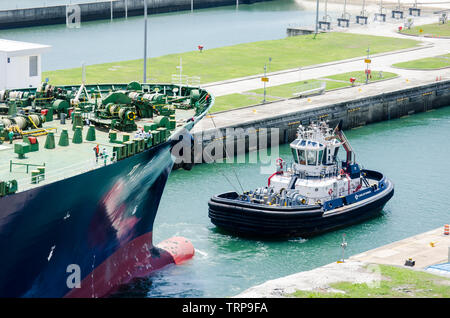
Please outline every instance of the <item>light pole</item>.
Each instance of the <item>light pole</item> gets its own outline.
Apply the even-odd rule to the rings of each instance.
[[[262,80],[264,84],[264,94],[263,103],[266,103],[266,83],[268,82],[267,71],[267,63],[265,63],[264,68],[264,76]],[[269,57],[269,66],[270,68],[270,63],[272,59],[273,58]]]
[[[319,12],[319,0],[317,0],[316,5],[316,14],[315,29],[315,36],[317,35],[318,31],[318,22],[319,16],[318,18]]]
[[[182,69],[183,71],[182,62],[182,57],[180,57],[180,65],[176,67],[180,71],[179,78],[179,96],[181,96],[182,86]]]
[[[264,94],[263,103],[267,102],[266,101],[266,85],[267,79],[266,75],[267,67],[267,63],[265,63],[264,68],[264,76],[263,80],[264,86]]]
[[[143,83],[146,83],[147,79],[147,0],[144,0],[144,64],[143,79]]]
[[[370,55],[370,48],[368,45],[368,48],[366,52],[367,52],[367,58],[365,62],[366,62],[366,84],[368,84],[369,78],[369,65],[371,62],[370,57],[369,53]]]

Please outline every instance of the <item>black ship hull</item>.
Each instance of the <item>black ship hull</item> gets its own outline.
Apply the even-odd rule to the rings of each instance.
[[[110,293],[118,286],[137,276],[146,275],[152,271],[175,261],[169,252],[153,246],[152,237],[153,224],[162,193],[173,164],[170,152],[172,143],[170,141],[110,165],[26,191],[0,198],[0,297],[101,297]],[[77,279],[77,274],[81,283],[76,287]]]
[[[320,205],[309,206],[289,207],[272,206],[240,201],[236,192],[228,192],[212,197],[209,202],[209,217],[214,225],[229,232],[244,236],[268,238],[299,237],[311,237],[329,231],[355,224],[376,216],[380,213],[385,205],[394,194],[394,188],[392,182],[384,178],[382,179],[383,187],[372,192],[368,195],[364,194],[364,199],[327,211]]]

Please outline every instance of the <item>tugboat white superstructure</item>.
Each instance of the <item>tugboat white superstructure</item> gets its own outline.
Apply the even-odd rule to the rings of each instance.
[[[357,223],[379,213],[388,200],[393,196],[394,190],[393,183],[378,172],[370,170],[362,170],[356,162],[354,153],[342,130],[342,121],[332,130],[325,121],[310,124],[309,128],[299,125],[297,137],[290,145],[294,161],[289,167],[281,159],[277,159],[277,171],[269,177],[267,186],[241,194],[229,192],[214,196],[209,203],[209,216],[215,225],[235,233],[256,236],[297,236],[306,237],[351,224]],[[341,146],[346,150],[346,160],[339,162],[337,155]]]

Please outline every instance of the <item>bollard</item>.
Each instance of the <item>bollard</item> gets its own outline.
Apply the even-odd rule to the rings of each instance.
[[[75,130],[75,128],[78,126],[83,126],[83,120],[81,112],[77,111],[76,111],[72,113],[72,130],[76,131]]]
[[[94,141],[96,140],[95,127],[94,125],[90,125],[88,129],[87,135],[86,138],[87,141]]]
[[[72,141],[75,144],[81,144],[83,142],[82,135],[82,126],[76,126]]]
[[[54,134],[53,132],[49,132],[46,138],[45,146],[43,146],[47,149],[54,149],[55,147],[55,141]]]
[[[404,266],[408,266],[413,267],[415,266],[415,262],[412,258],[408,258],[405,262]]]
[[[69,138],[67,129],[63,129],[60,136],[58,145],[61,146],[68,146],[69,144]]]

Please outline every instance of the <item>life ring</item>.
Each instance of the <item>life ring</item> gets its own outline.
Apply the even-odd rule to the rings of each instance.
[[[341,169],[340,171],[340,175],[345,175],[345,173],[344,169]]]

